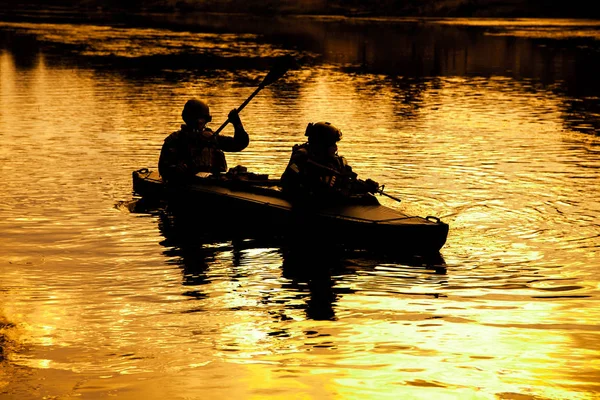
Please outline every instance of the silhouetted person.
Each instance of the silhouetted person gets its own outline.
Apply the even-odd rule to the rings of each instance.
[[[229,120],[234,126],[234,137],[214,135],[213,131],[205,125],[212,120],[208,105],[204,102],[196,99],[192,99],[186,102],[182,113],[182,117],[185,123],[181,125],[181,129],[173,133],[166,138],[162,148],[159,160],[159,173],[165,181],[183,181],[194,177],[197,173],[202,172],[218,173],[227,171],[227,165],[224,152],[238,152],[246,148],[249,142],[249,137],[243,126],[236,109],[231,110],[228,116]]]
[[[375,193],[379,187],[378,183],[369,179],[365,181],[359,180],[343,156],[338,156],[336,143],[342,139],[342,131],[328,122],[308,123],[305,134],[309,138],[305,144],[294,145],[288,165],[281,178],[283,192],[295,199],[301,199],[306,200],[312,198],[332,200],[341,200],[370,193]]]

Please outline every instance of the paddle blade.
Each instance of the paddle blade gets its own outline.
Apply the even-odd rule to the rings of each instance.
[[[278,58],[269,72],[265,77],[261,83],[259,87],[264,87],[271,84],[279,79],[289,70],[297,66],[296,60],[291,56],[286,56]]]

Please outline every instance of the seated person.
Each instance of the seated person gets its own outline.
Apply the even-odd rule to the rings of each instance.
[[[357,175],[347,163],[345,158],[337,154],[337,143],[342,137],[342,132],[337,128],[328,122],[317,122],[308,124],[305,134],[308,138],[308,142],[293,147],[292,154],[287,167],[281,178],[282,190],[293,198],[300,199],[306,199],[310,197],[327,198],[331,200],[340,200],[363,195],[367,193],[376,193],[380,187],[377,183],[369,179],[365,181],[357,179]]]
[[[165,140],[161,150],[158,168],[163,180],[169,182],[176,181],[180,182],[193,178],[198,172],[205,172],[218,173],[227,171],[227,167],[224,152],[238,152],[246,148],[249,143],[249,137],[243,126],[236,109],[231,110],[228,116],[229,120],[234,126],[234,136],[230,137],[218,135],[214,135],[213,131],[205,125],[212,120],[208,105],[202,101],[193,99],[186,102],[182,114],[184,122],[180,130],[169,135]]]

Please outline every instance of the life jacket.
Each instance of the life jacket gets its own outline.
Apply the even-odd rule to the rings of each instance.
[[[216,145],[210,142],[205,145],[197,148],[190,149],[194,163],[196,172],[227,172],[227,165],[225,155],[223,151],[216,147]]]
[[[180,142],[180,145],[184,146],[188,145],[187,149],[181,149],[185,155],[185,151],[189,152],[193,166],[194,174],[200,172],[227,172],[227,165],[224,152],[219,147],[211,129],[205,129],[202,134],[193,136],[189,141],[185,140]]]
[[[345,181],[344,176],[347,170],[351,170],[345,158],[341,156],[330,157],[325,163],[317,162],[327,168],[323,168],[311,164],[312,154],[308,143],[293,146],[291,157],[287,167],[282,176],[282,184],[285,190],[292,192],[305,191],[309,193],[342,191]]]

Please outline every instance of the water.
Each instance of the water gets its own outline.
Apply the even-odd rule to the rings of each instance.
[[[90,398],[361,398],[596,398],[600,390],[600,281],[597,274],[600,263],[599,106],[600,24],[593,21],[547,20],[369,20],[225,17],[156,18],[152,21],[136,19],[114,27],[96,22],[87,25],[13,21],[0,23],[0,156],[3,188],[0,202],[0,398]],[[353,252],[322,254],[314,249],[291,250],[272,243],[211,238],[206,228],[156,209],[137,209],[131,193],[131,171],[156,166],[162,140],[179,126],[181,107],[190,96],[209,100],[217,128],[229,110],[240,105],[266,74],[273,58],[287,53],[304,60],[304,65],[262,91],[240,115],[252,139],[246,151],[227,155],[229,166],[244,165],[255,171],[280,176],[293,144],[301,142],[307,122],[329,120],[345,132],[339,149],[362,178],[374,178],[403,203],[380,197],[381,203],[418,215],[437,215],[450,224],[450,238],[440,253],[446,265]]]

